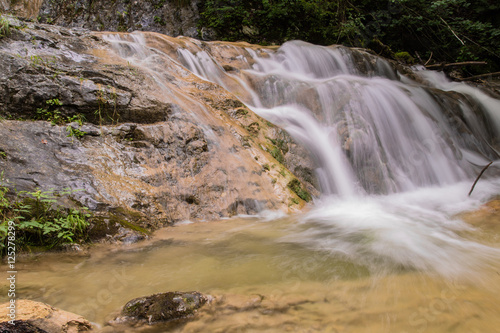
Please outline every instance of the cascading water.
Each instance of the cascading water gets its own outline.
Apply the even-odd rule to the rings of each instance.
[[[463,156],[463,151],[473,151],[495,160],[497,156],[484,140],[483,129],[489,127],[483,122],[478,122],[465,97],[456,105],[460,110],[450,112],[442,110],[448,106],[439,102],[432,92],[415,82],[404,83],[384,60],[342,48],[327,48],[299,42],[289,42],[266,58],[254,58],[256,64],[238,76],[240,80],[250,82],[254,90],[253,99],[246,103],[259,114],[285,128],[308,148],[317,161],[324,194],[336,194],[341,197],[365,193],[394,193],[416,189],[424,186],[453,184],[473,176],[475,171]],[[217,64],[203,51],[193,54],[186,50],[179,50],[180,58],[189,69],[206,79],[219,83],[231,89],[225,82],[224,76],[236,77],[217,69]],[[491,105],[481,105],[487,110],[498,108],[500,103],[491,98]],[[456,130],[460,126],[465,127],[469,133],[459,135]],[[466,123],[462,125],[462,118],[466,118]],[[460,137],[470,135],[467,139]]]
[[[475,207],[500,191],[499,180],[482,181],[472,198],[467,197],[468,189],[483,164],[499,158],[495,149],[500,128],[500,101],[464,84],[454,84],[433,78],[425,70],[411,79],[398,73],[384,60],[361,51],[338,47],[322,47],[296,41],[286,43],[276,51],[239,47],[230,45],[208,46],[193,40],[184,39],[177,45],[169,44],[169,50],[154,50],[155,54],[167,57],[204,79],[217,83],[236,95],[256,113],[287,130],[290,135],[308,149],[317,166],[317,175],[324,195],[316,200],[314,208],[304,216],[294,231],[282,241],[298,242],[378,268],[392,265],[415,268],[451,276],[475,272],[478,267],[487,266],[499,258],[499,251],[458,237],[457,231],[469,228],[453,215]],[[133,61],[133,55],[156,47],[143,38],[135,38],[135,47],[127,41],[128,60]],[[212,55],[216,47],[231,51],[230,60],[241,65],[237,70],[221,63],[221,57]],[[123,41],[116,36],[108,38],[117,50],[123,50]]]

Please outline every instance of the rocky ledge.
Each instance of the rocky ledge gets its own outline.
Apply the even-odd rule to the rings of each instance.
[[[87,206],[101,217],[93,228],[96,234],[102,236],[119,233],[128,241],[138,237],[122,232],[123,228],[143,231],[183,220],[212,220],[239,214],[255,214],[264,209],[298,211],[318,190],[313,171],[315,167],[305,151],[280,129],[256,115],[231,94],[216,84],[202,80],[175,61],[167,61],[158,65],[168,72],[161,88],[152,72],[138,66],[133,66],[113,51],[103,35],[80,29],[71,29],[19,20],[12,17],[4,17],[10,24],[10,32],[0,40],[0,168],[3,172],[3,182],[13,190],[56,189],[70,188],[77,191],[72,194],[72,204]],[[182,44],[184,40],[172,38],[172,42]]]

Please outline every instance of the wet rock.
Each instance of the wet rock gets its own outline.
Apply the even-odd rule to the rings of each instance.
[[[123,307],[121,315],[112,322],[117,323],[122,323],[127,322],[131,323],[142,322],[152,324],[190,317],[196,313],[196,310],[211,301],[212,297],[196,292],[166,292],[144,297],[137,298],[130,301]]]
[[[98,124],[128,121],[143,123],[162,121],[168,118],[172,106],[167,103],[163,103],[150,94],[136,94],[137,89],[145,84],[142,77],[125,64],[102,64],[91,52],[98,52],[107,46],[97,37],[91,35],[90,31],[79,31],[21,21],[11,18],[11,38],[3,38],[0,45],[0,115],[9,119],[52,119],[57,113],[62,119],[80,115],[87,121]],[[96,130],[89,130],[90,135],[97,135]],[[58,100],[56,105],[47,103]]]
[[[0,333],[49,333],[46,331],[41,329],[26,321],[20,320],[16,320],[11,323],[7,322],[4,322],[0,323]]]
[[[314,182],[314,167],[304,150],[289,138],[279,149],[284,158],[276,159],[267,146],[269,141],[283,137],[284,132],[251,112],[233,95],[220,86],[197,78],[178,63],[167,58],[156,59],[158,66],[156,78],[147,67],[131,64],[119,56],[101,36],[82,29],[70,29],[12,19],[12,35],[0,41],[0,118],[0,137],[9,139],[0,141],[0,168],[11,189],[30,191],[37,188],[61,190],[69,187],[73,190],[71,202],[89,207],[97,217],[91,227],[91,238],[112,241],[136,242],[150,230],[182,220],[211,220],[238,214],[255,214],[264,209],[298,210],[304,202],[286,185],[291,179],[298,178],[312,195],[318,194]],[[176,48],[201,42],[185,38],[177,39],[157,34],[143,34],[146,42],[177,56]],[[218,50],[215,42],[211,48],[227,61],[236,57],[236,47]],[[134,231],[125,233],[122,228]],[[264,164],[268,170],[262,173]]]
[[[123,228],[125,227],[120,227],[118,230],[117,234],[112,237],[114,241],[115,240],[125,244],[129,244],[136,243],[146,238],[145,234],[140,232],[129,229]]]
[[[58,309],[44,303],[27,300],[18,299],[16,302],[16,320],[20,323],[20,327],[26,327],[25,331],[22,330],[16,331],[7,330],[6,332],[28,332],[41,333],[45,332],[56,333],[73,333],[90,331],[93,327],[86,319],[78,315]],[[7,318],[7,310],[8,303],[0,304],[0,318]],[[3,322],[0,327],[0,333],[5,326]]]

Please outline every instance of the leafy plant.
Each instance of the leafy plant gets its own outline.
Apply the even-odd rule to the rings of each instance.
[[[87,134],[86,132],[80,129],[85,119],[84,115],[78,114],[71,117],[67,117],[67,122],[71,123],[76,122],[79,126],[80,128],[74,128],[70,123],[66,128],[67,133],[68,131],[68,137],[70,137],[81,138]]]
[[[52,99],[46,101],[47,108],[37,108],[36,113],[36,119],[46,120],[51,122],[54,125],[60,125],[65,123],[64,118],[58,108],[55,107],[63,105],[58,99]]]
[[[166,25],[165,21],[163,20],[164,19],[158,16],[154,16],[154,22],[160,25]]]
[[[67,137],[70,137],[81,138],[87,134],[85,131],[81,131],[80,129],[76,128],[74,128],[70,125],[69,124],[66,128],[67,133],[68,131]]]
[[[39,189],[32,191],[17,192],[9,198],[7,194],[9,191],[6,185],[2,173],[0,178],[0,252],[4,252],[9,228],[9,226],[15,228],[16,244],[19,248],[28,248],[31,246],[40,246],[51,248],[66,243],[74,243],[84,241],[87,236],[87,232],[89,225],[90,212],[86,207],[69,209],[61,207],[57,205],[57,197],[66,196],[74,192],[70,190],[65,190],[61,192],[57,192],[53,190],[43,191]]]
[[[55,98],[46,101],[47,107],[37,109],[35,118],[38,119],[50,121],[54,125],[63,125],[63,124],[76,122],[81,127],[85,119],[84,115],[78,114],[71,116],[63,116],[58,107],[63,105],[59,99]],[[73,137],[80,138],[84,136],[87,132],[82,131],[78,128],[73,128],[73,125],[69,125],[65,128],[68,133],[67,137]]]

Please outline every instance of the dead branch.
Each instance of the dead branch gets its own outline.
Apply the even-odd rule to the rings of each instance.
[[[470,65],[485,65],[488,63],[484,61],[467,61],[467,62],[447,63],[428,65],[424,66],[428,69],[439,68],[456,67]]]
[[[461,43],[462,45],[466,45],[465,44],[458,36],[455,32],[444,19],[440,16],[438,16],[445,24],[448,28],[453,34]]]
[[[425,63],[424,66],[428,66],[427,65],[430,61],[433,55],[433,54],[432,50],[429,58]]]
[[[500,76],[500,72],[495,72],[493,73],[489,73],[478,75],[468,77],[464,78],[456,79],[459,81],[463,81],[479,79],[489,77],[495,77]]]
[[[492,161],[483,168],[478,176],[475,181],[468,195],[469,196],[471,195],[477,182],[478,182],[480,178],[486,170],[493,162],[494,161]]]

